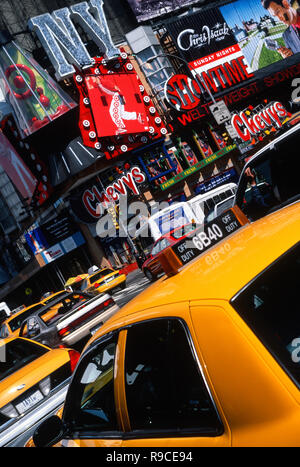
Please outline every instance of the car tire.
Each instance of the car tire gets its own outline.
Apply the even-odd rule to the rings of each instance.
[[[148,269],[147,268],[143,270],[144,274],[150,282],[154,282],[157,278],[156,276],[152,274],[152,272]]]
[[[123,290],[125,289],[127,285],[126,282],[125,280],[125,282],[121,284],[120,289]]]

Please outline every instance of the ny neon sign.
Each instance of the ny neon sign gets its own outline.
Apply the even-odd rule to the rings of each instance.
[[[65,8],[56,10],[51,14],[47,13],[31,18],[28,23],[30,29],[36,33],[49,57],[56,71],[56,78],[60,80],[73,75],[75,71],[74,65],[82,69],[90,67],[93,63],[93,59],[88,52],[72,21],[75,20],[82,28],[85,32],[96,44],[99,48],[99,55],[105,55],[108,59],[119,54],[119,51],[113,44],[105,15],[103,9],[103,0],[90,0],[89,4],[84,2]]]

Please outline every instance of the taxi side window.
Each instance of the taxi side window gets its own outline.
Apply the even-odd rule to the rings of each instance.
[[[183,323],[177,319],[160,319],[146,322],[130,327],[127,332],[125,363],[125,377],[126,399],[131,428],[134,433],[144,437],[148,435],[155,436],[193,436],[215,436],[222,433],[222,426],[215,408],[202,376]]]
[[[117,334],[111,338],[107,339],[87,354],[80,364],[76,373],[76,379],[71,386],[66,403],[65,412],[66,410],[65,418],[72,426],[74,431],[85,432],[94,432],[103,435],[107,432],[113,432],[118,431],[118,426],[114,396],[114,370],[115,356],[117,344]]]
[[[295,383],[300,387],[300,333],[299,308],[300,272],[300,242],[280,257],[231,299],[231,304],[260,340]]]

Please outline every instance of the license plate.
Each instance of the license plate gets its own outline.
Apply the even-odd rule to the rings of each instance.
[[[109,277],[111,278],[106,279],[106,283],[110,282],[110,281],[114,280],[114,277]]]
[[[40,401],[43,399],[43,396],[41,392],[39,391],[37,391],[30,396],[20,403],[16,405],[16,408],[20,414],[22,414],[29,410],[34,406]]]

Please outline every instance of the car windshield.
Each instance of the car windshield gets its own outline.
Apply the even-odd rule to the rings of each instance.
[[[195,224],[190,224],[186,225],[173,231],[171,234],[173,238],[178,239],[191,232],[195,230],[196,226]]]
[[[53,324],[59,320],[63,314],[67,313],[77,308],[85,303],[90,300],[94,296],[78,292],[80,293],[76,293],[70,294],[66,297],[51,307],[41,311],[39,314],[40,319],[47,325],[49,326]]]
[[[300,241],[265,270],[253,281],[247,285],[231,300],[231,304],[246,322],[256,335],[274,356],[278,362],[296,383],[300,388],[300,335],[299,306],[300,272]]]
[[[0,363],[0,382],[6,378],[43,355],[47,353],[50,350],[30,341],[23,339],[13,339],[15,340],[5,343],[0,349],[1,354]]]
[[[287,138],[277,144],[274,148],[267,151],[253,160],[246,169],[240,181],[236,200],[238,205],[250,220],[255,220],[299,198],[300,192],[300,184],[299,180],[300,166],[300,161],[297,142],[299,138],[294,135],[293,138]]]
[[[66,292],[65,290],[61,292],[54,295],[47,299],[44,299],[43,303],[48,305],[49,304],[58,299],[60,296],[65,294]]]
[[[97,273],[91,277],[90,278],[91,285],[92,284],[96,282],[100,279],[101,279],[109,274],[111,274],[115,272],[111,269],[106,268],[108,269],[103,269],[103,270]]]
[[[30,316],[36,311],[42,308],[44,306],[40,304],[37,305],[32,307],[26,310],[9,321],[8,324],[12,332],[13,332],[19,329],[21,326],[24,320],[28,318]]]

